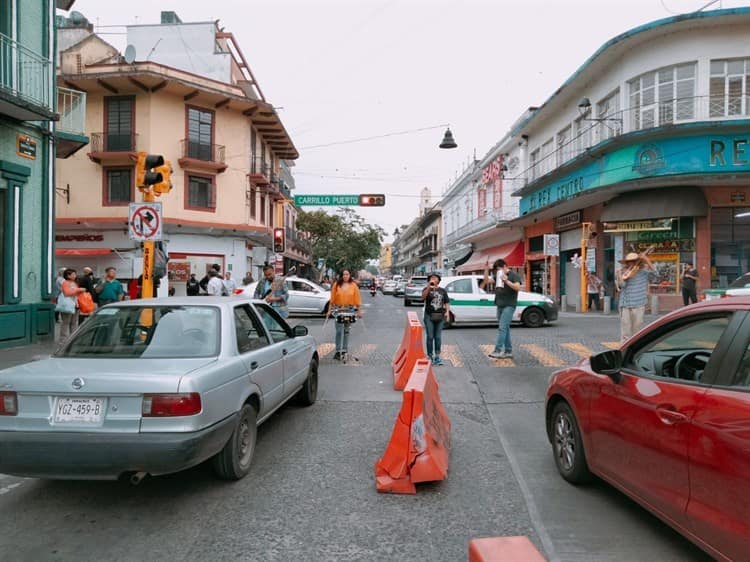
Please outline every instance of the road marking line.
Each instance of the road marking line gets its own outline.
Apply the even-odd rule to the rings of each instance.
[[[577,355],[582,358],[588,358],[594,354],[592,350],[583,344],[578,342],[569,342],[567,343],[562,343],[561,346],[571,351]]]
[[[441,359],[446,359],[451,362],[454,367],[464,367],[464,363],[463,358],[460,352],[458,345],[452,344],[443,344],[441,351]]]
[[[619,349],[622,343],[618,342],[601,342],[601,345],[610,349]]]
[[[331,354],[335,349],[335,343],[323,343],[318,345],[317,351],[320,358],[323,358]]]
[[[520,346],[527,351],[538,361],[544,366],[551,367],[557,367],[565,365],[565,362],[559,357],[553,353],[545,349],[541,345],[535,344],[523,344]]]
[[[0,487],[0,495],[4,495],[10,492],[14,489],[22,485],[24,483],[22,482],[17,482],[4,487]]]
[[[499,367],[513,367],[516,365],[512,359],[496,359],[487,357],[488,361],[492,362],[494,366]],[[494,345],[490,344],[480,344],[479,347],[486,357],[494,350]]]

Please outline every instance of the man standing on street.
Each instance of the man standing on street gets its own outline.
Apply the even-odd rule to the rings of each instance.
[[[288,311],[287,304],[289,295],[284,278],[275,276],[275,271],[273,266],[267,265],[263,269],[263,277],[258,283],[255,290],[253,298],[257,299],[264,300],[268,303],[284,318],[288,318]]]
[[[98,282],[95,288],[95,292],[97,293],[99,306],[102,306],[123,300],[124,296],[124,291],[121,283],[116,278],[116,268],[112,267],[108,267],[105,271],[106,277]]]
[[[600,291],[602,287],[602,281],[595,273],[586,271],[588,301],[588,307],[589,311],[599,311]]]
[[[509,269],[504,259],[497,259],[493,265],[493,275],[491,279],[486,263],[484,274],[484,278],[480,284],[480,288],[484,289],[486,285],[494,284],[495,290],[495,304],[497,308],[498,329],[497,340],[493,352],[488,356],[495,359],[512,358],[512,346],[510,334],[510,326],[517,303],[518,293],[521,289],[520,277]]]
[[[233,295],[237,287],[236,282],[232,279],[231,272],[227,271],[224,277],[224,284],[225,290],[227,295]]]
[[[685,306],[691,303],[697,303],[696,284],[698,277],[698,272],[694,268],[692,263],[687,263],[683,265],[682,280],[682,292],[683,302]]]
[[[617,286],[620,291],[619,307],[620,313],[621,341],[625,341],[641,328],[643,323],[645,308],[648,298],[648,285],[653,269],[653,264],[645,254],[640,255],[630,252],[619,262],[625,266],[617,271]]]
[[[208,291],[208,284],[211,278],[210,271],[214,271],[219,273],[221,266],[215,263],[211,265],[211,268],[207,274],[201,279],[199,283],[202,290],[207,293]]]
[[[212,269],[208,272],[209,279],[206,289],[209,296],[222,296],[225,294],[225,290],[224,283],[219,273],[216,270]]]
[[[199,282],[196,278],[196,273],[191,273],[189,279],[186,284],[186,292],[187,296],[198,296],[200,293],[200,286]]]

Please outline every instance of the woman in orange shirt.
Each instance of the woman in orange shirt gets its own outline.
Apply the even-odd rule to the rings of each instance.
[[[363,318],[360,311],[361,305],[361,299],[359,289],[356,283],[352,280],[350,271],[345,269],[339,275],[331,290],[331,301],[327,315],[327,318],[333,314],[336,320],[335,327],[335,334],[336,352],[334,356],[335,360],[344,360],[348,351],[348,341],[351,322],[341,320],[346,320],[346,316],[338,317],[341,313],[356,313],[357,318]]]

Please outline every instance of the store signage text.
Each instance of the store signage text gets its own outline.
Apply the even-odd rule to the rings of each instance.
[[[639,241],[633,244],[631,244],[639,254],[641,252],[653,247],[653,252],[658,254],[661,253],[687,252],[691,252],[695,251],[695,239],[677,239],[675,240],[662,240],[655,243],[646,241]]]
[[[583,177],[579,176],[544,188],[532,195],[529,204],[529,210],[535,210],[549,205],[553,202],[571,198],[584,191],[584,186]]]
[[[482,184],[489,184],[493,182],[497,179],[500,179],[502,175],[503,158],[502,154],[495,159],[495,160],[485,167],[482,171]]]
[[[710,147],[710,159],[709,166],[727,166],[727,158],[731,158],[731,166],[746,166],[750,165],[750,155],[746,154],[748,139],[734,139],[731,143],[731,150],[726,149],[728,144],[721,140],[711,140]]]
[[[295,205],[300,206],[358,206],[360,203],[360,199],[359,195],[294,195],[294,201]]]
[[[26,135],[17,135],[17,151],[16,149],[18,155],[32,160],[36,159],[36,147],[37,149],[36,141],[30,137]]]
[[[561,230],[569,228],[581,224],[581,212],[580,210],[555,218],[555,226],[556,230]]]
[[[672,230],[672,218],[668,219],[660,219],[637,221],[632,221],[612,223],[604,223],[603,227],[604,232],[622,232],[645,231]]]
[[[104,240],[104,236],[101,234],[92,234],[70,235],[65,235],[59,234],[55,236],[56,242],[101,242]]]

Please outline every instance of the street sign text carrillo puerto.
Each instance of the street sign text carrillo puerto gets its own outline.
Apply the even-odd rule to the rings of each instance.
[[[297,206],[358,206],[360,203],[360,198],[358,194],[356,195],[294,195],[294,204]]]

